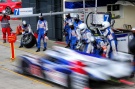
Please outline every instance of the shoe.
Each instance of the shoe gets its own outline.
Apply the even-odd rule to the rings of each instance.
[[[24,46],[20,45],[19,48],[22,48]]]
[[[64,48],[68,48],[69,46],[68,45]]]
[[[38,48],[36,52],[39,52],[40,50],[40,48]]]
[[[3,40],[3,43],[6,43],[6,40]]]
[[[43,51],[46,51],[46,48],[44,48]]]

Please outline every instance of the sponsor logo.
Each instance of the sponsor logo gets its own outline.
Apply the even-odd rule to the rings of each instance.
[[[66,74],[53,70],[48,70],[50,71],[45,71],[45,73],[47,76],[47,80],[52,81],[61,85],[66,86],[67,86],[67,81],[66,83],[67,79],[65,78],[67,78]]]

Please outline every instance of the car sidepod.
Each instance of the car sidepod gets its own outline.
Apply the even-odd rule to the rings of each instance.
[[[23,74],[35,76],[40,78],[44,78],[43,71],[42,73],[42,68],[39,62],[37,61],[39,60],[35,60],[37,59],[26,55],[22,55],[24,56],[21,56],[20,65],[21,65],[20,69],[21,68]]]
[[[60,85],[64,87],[68,87],[68,77],[71,72],[72,71],[67,68],[66,69],[66,65],[58,64],[57,64],[55,60],[55,62],[50,60],[45,60],[45,58],[42,62],[42,66],[43,72],[45,76],[45,79],[52,82]]]

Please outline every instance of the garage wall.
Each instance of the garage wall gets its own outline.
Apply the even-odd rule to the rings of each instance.
[[[125,6],[124,9],[125,12],[124,21],[125,24],[129,24],[133,26],[134,28],[135,26],[135,6]]]
[[[29,7],[33,7],[34,9],[34,14],[39,13],[49,13],[50,11],[54,12],[58,12],[63,11],[62,8],[63,7],[62,4],[63,6],[62,0],[22,0],[22,4],[23,8]],[[63,30],[62,23],[63,19],[62,15],[58,15],[56,16],[47,16],[43,17],[48,21],[48,29],[49,27],[48,35],[49,39],[54,40],[62,40],[62,28]],[[29,24],[30,22],[33,31],[36,32],[37,28],[37,22],[39,18],[37,17],[32,17],[28,18],[23,18],[23,20],[26,20]]]
[[[124,6],[123,8],[124,10],[123,11],[124,15],[123,18],[119,19],[115,19],[117,24],[116,23],[114,27],[117,28],[123,28],[123,24],[128,24],[132,26],[133,27],[135,27],[135,6]]]
[[[115,14],[115,15],[119,15],[122,17],[119,19],[115,19],[116,23],[114,26],[116,28],[123,28],[123,24],[129,24],[133,26],[131,27],[135,27],[135,6],[120,6],[120,11],[111,12]],[[98,12],[107,12],[107,7],[105,6],[103,7],[98,7]],[[90,8],[86,8],[86,12],[90,12],[94,11],[96,9],[92,7]],[[80,15],[80,19],[83,20],[84,19],[83,14],[77,13]],[[76,10],[78,9],[63,9],[66,11],[71,11]],[[90,20],[88,20],[88,23],[90,23]],[[89,13],[85,14],[87,15]],[[80,7],[79,9],[81,9]]]

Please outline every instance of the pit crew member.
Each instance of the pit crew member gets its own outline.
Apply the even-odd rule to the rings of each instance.
[[[45,39],[45,35],[47,35],[48,28],[48,24],[46,20],[43,18],[42,13],[40,17],[39,15],[39,19],[37,25],[38,36],[37,45],[37,51],[35,52],[39,52],[40,51],[41,39],[43,39],[43,43],[44,47],[43,51],[45,51],[47,48],[47,40]]]
[[[107,39],[109,44],[107,47],[107,52],[106,57],[110,57],[111,55],[110,56],[111,49],[113,54],[117,52],[117,40],[115,35],[112,29],[111,30],[111,26],[109,22],[107,21],[104,22],[102,24],[104,30],[103,33],[103,37],[104,35]]]
[[[23,31],[22,34],[23,36],[20,38],[23,39],[23,38],[25,35],[26,34],[32,33],[33,34],[31,27],[30,23],[29,25],[25,20],[23,20],[22,25],[21,27]],[[21,39],[19,48],[22,48],[23,47],[23,43]]]
[[[89,29],[87,27],[85,23],[83,23],[79,25],[78,28],[80,29],[81,35],[81,40],[84,45],[85,43],[84,52],[87,53],[93,53],[94,48],[92,44],[93,41],[94,43],[94,39],[95,40],[93,35]]]
[[[71,16],[70,17],[70,13],[69,13],[65,15],[67,16],[66,17],[64,23],[64,32],[66,43],[67,44],[66,48],[70,47],[69,38],[69,29],[70,31],[69,23],[72,22],[73,22],[73,20]]]
[[[2,16],[0,16],[1,25],[2,29],[3,39],[3,43],[6,43],[6,34],[8,34],[8,36],[11,34],[10,23],[9,24],[10,16],[7,15],[5,10],[3,11],[2,12]]]
[[[72,21],[71,23],[70,21],[69,25],[70,27],[69,36],[70,44],[70,48],[74,50],[76,49],[77,40],[77,36],[75,28]]]

